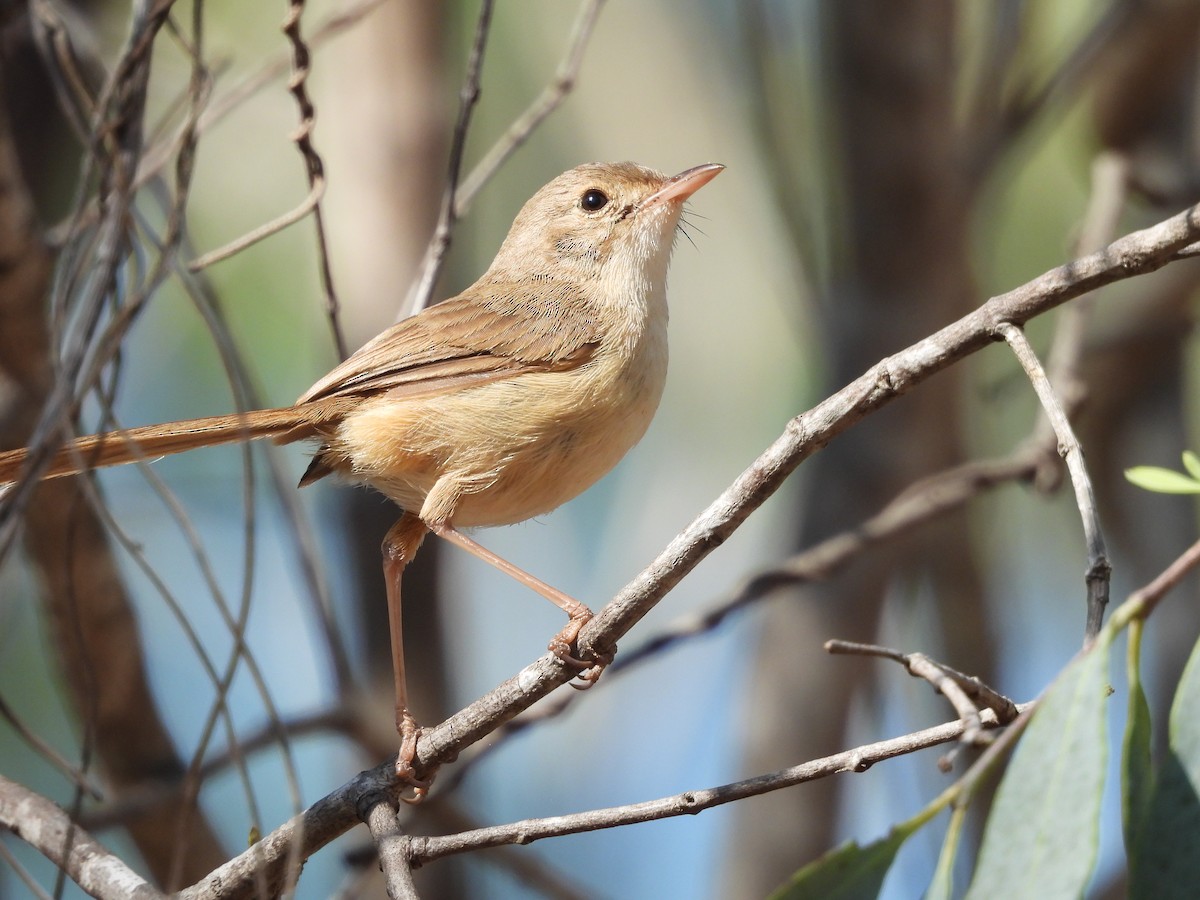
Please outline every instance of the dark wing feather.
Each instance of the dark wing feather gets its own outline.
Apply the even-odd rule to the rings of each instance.
[[[588,362],[601,338],[596,319],[578,287],[561,281],[539,280],[524,283],[480,282],[461,295],[425,310],[383,332],[312,386],[297,402],[297,405],[335,396],[359,396],[389,391],[418,394],[480,384],[528,372],[567,370]]]

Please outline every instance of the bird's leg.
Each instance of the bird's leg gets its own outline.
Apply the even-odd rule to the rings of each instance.
[[[382,546],[382,553],[390,629],[395,691],[395,718],[400,744],[395,766],[396,776],[413,787],[414,795],[405,802],[417,803],[424,798],[432,779],[421,780],[416,778],[412,763],[416,755],[416,746],[421,730],[409,709],[406,684],[402,628],[401,583],[404,569],[415,555],[428,529],[418,517],[407,512],[387,531]]]
[[[581,602],[537,578],[487,549],[449,524],[431,525],[430,529],[440,537],[464,549],[502,571],[547,599],[565,611],[569,617],[568,623],[549,643],[548,649],[566,663],[581,671],[578,676],[588,688],[599,678],[603,670],[611,661],[611,657],[590,662],[579,659],[571,654],[571,645],[575,643],[582,628],[593,616],[592,611]]]

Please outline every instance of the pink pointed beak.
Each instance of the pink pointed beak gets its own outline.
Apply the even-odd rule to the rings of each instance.
[[[718,175],[724,168],[722,164],[708,163],[685,170],[669,179],[664,186],[643,200],[638,206],[642,209],[669,201],[682,202]]]

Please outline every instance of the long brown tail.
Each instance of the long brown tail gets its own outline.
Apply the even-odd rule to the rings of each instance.
[[[139,460],[148,460],[197,448],[275,436],[287,441],[313,436],[318,423],[329,419],[331,409],[322,404],[303,404],[295,407],[251,411],[243,414],[222,415],[141,427],[81,437],[64,446],[55,453],[41,478],[46,479],[70,475],[97,468],[120,465]],[[0,452],[0,485],[16,481],[29,454],[28,448]]]

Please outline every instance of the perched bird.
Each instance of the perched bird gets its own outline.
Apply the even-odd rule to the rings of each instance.
[[[407,705],[401,630],[401,574],[429,531],[481,557],[552,601],[568,614],[569,622],[552,640],[549,648],[593,682],[605,662],[575,660],[570,647],[592,613],[586,606],[481,547],[459,528],[515,523],[550,511],[579,494],[610,470],[645,433],[661,397],[667,369],[667,269],[684,202],[724,168],[717,164],[700,165],[670,177],[632,163],[578,165],[544,186],[524,205],[487,272],[466,291],[388,328],[315,384],[290,407],[180,421],[77,438],[54,453],[41,477],[51,478],[212,445],[268,437],[281,444],[310,438],[319,444],[300,486],[330,474],[373,487],[404,510],[382,543],[395,673],[398,776],[425,790],[412,769],[419,729]],[[0,453],[0,484],[17,480],[29,453],[24,449]]]

